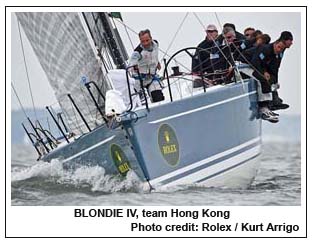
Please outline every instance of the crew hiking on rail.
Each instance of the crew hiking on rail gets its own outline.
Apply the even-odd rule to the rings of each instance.
[[[222,83],[223,84],[231,82],[233,75],[233,68],[236,61],[249,64],[254,71],[252,75],[258,80],[258,100],[259,114],[262,119],[274,123],[279,121],[279,115],[273,111],[290,108],[288,104],[283,103],[283,99],[279,98],[277,90],[281,87],[278,78],[278,74],[280,65],[286,49],[291,47],[294,39],[290,31],[283,31],[278,39],[270,44],[271,37],[267,34],[264,34],[259,30],[249,27],[244,30],[244,34],[239,33],[236,29],[234,24],[226,23],[223,27],[222,33],[219,36],[217,27],[213,24],[209,24],[206,29],[206,37],[198,46],[192,61],[192,75],[194,76],[193,87],[200,87],[204,84],[208,86]],[[204,83],[202,80],[201,75],[204,75]]]

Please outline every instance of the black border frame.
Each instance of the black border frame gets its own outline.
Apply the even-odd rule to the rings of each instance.
[[[5,103],[4,108],[5,106],[5,165],[4,169],[5,173],[5,179],[4,183],[5,187],[5,221],[4,225],[5,227],[5,238],[175,238],[179,239],[184,238],[308,238],[308,199],[308,160],[308,146],[307,142],[308,134],[307,127],[308,107],[307,103],[308,91],[308,86],[307,82],[308,76],[308,67],[307,69],[308,61],[307,57],[308,51],[308,22],[307,24],[308,16],[308,6],[277,6],[279,5],[271,6],[212,6],[173,6],[67,6],[13,6],[15,5],[9,6],[5,6],[5,16],[4,14],[5,22],[5,55],[4,59],[5,71],[5,97],[4,99]],[[139,8],[143,7],[154,8],[156,7],[161,8],[172,8],[199,7],[208,8],[206,7],[223,8],[229,7],[232,8],[244,8],[248,7],[253,8],[264,8],[268,7],[273,8],[277,8],[281,7],[286,8],[305,8],[306,20],[306,53],[306,93],[306,111],[305,115],[306,119],[306,142],[305,140],[306,151],[306,198],[305,196],[306,202],[306,215],[306,235],[298,237],[232,237],[234,236],[228,237],[189,237],[138,237],[119,237],[115,236],[109,237],[96,237],[88,236],[84,237],[64,236],[56,237],[58,236],[33,236],[29,237],[19,236],[7,236],[7,218],[6,209],[7,205],[6,184],[6,174],[7,150],[6,146],[7,138],[6,130],[7,132],[6,121],[7,123],[6,105],[7,101],[6,96],[6,80],[7,82],[6,69],[7,49],[6,45],[7,31],[6,26],[7,8],[31,8],[35,7],[54,8],[60,7],[64,8],[79,7],[106,8],[118,8],[122,7],[131,8]]]

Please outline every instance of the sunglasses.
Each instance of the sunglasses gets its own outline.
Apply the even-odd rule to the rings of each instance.
[[[209,33],[217,32],[217,30],[207,30],[208,34]]]

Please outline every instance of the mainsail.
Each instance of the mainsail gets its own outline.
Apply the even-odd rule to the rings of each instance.
[[[96,13],[84,13],[85,21],[90,20],[87,24],[89,31],[89,38],[80,14],[72,12],[17,12],[16,15],[42,67],[46,74],[50,84],[54,90],[54,93],[68,121],[68,125],[73,132],[77,134],[84,133],[88,131],[82,120],[76,112],[67,95],[71,95],[91,129],[97,126],[99,122],[103,122],[87,90],[83,84],[82,79],[88,78],[84,81],[94,81],[99,87],[104,94],[110,87],[109,83],[105,80],[104,74],[110,69],[118,67],[123,67],[115,63],[116,58],[109,49],[110,44],[103,39],[105,35],[105,30],[97,25],[96,18]],[[100,106],[104,106],[104,102],[96,89],[91,90]],[[98,51],[98,56],[96,56],[94,47],[91,46],[93,41]],[[90,33],[94,40],[90,42]]]

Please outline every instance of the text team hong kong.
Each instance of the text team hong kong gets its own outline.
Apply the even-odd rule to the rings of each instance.
[[[142,209],[141,216],[144,217],[152,217],[163,218],[167,217],[176,218],[190,218],[194,219],[203,218],[217,218],[230,219],[230,210],[212,210],[210,209],[192,210],[170,209],[170,213],[166,210],[152,210]],[[140,214],[137,209],[126,209],[125,215],[123,209],[74,209],[74,217],[140,217]]]

